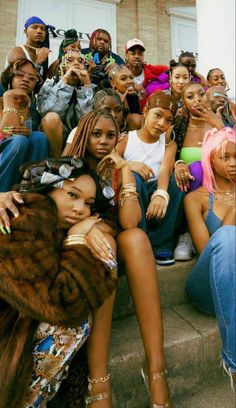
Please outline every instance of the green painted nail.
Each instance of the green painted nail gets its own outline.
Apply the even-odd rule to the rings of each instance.
[[[7,234],[3,226],[0,226],[1,233],[2,232],[5,236]]]
[[[11,234],[11,230],[9,226],[6,226],[5,229],[7,230],[8,234]]]

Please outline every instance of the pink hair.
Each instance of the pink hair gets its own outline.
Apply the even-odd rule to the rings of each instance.
[[[226,146],[228,142],[236,143],[236,130],[226,127],[220,130],[215,128],[208,131],[205,135],[202,146],[202,156],[203,178],[203,186],[210,192],[216,192],[217,188],[215,177],[213,172],[212,165],[211,161],[214,153],[217,151],[221,150],[223,155],[225,154]]]

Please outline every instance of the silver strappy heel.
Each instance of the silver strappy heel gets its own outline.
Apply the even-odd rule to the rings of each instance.
[[[169,397],[167,402],[163,405],[155,404],[157,403],[152,403],[152,404],[151,408],[172,408],[171,402],[170,401],[170,397]],[[143,379],[144,383],[149,394],[150,395],[149,383],[148,382],[148,377],[143,368],[141,370],[141,375]],[[152,373],[152,379],[154,380],[159,379],[166,376],[167,372],[167,370],[164,370],[164,371]]]

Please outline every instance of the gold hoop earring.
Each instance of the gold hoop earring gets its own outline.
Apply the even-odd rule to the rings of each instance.
[[[165,146],[169,146],[170,145],[174,142],[176,137],[175,132],[172,128],[171,137],[173,133],[173,137],[169,143],[165,143]]]

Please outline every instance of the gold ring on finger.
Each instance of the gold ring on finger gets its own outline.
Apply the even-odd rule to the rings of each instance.
[[[3,207],[1,207],[0,210],[0,212],[4,210],[5,212],[5,208]]]

